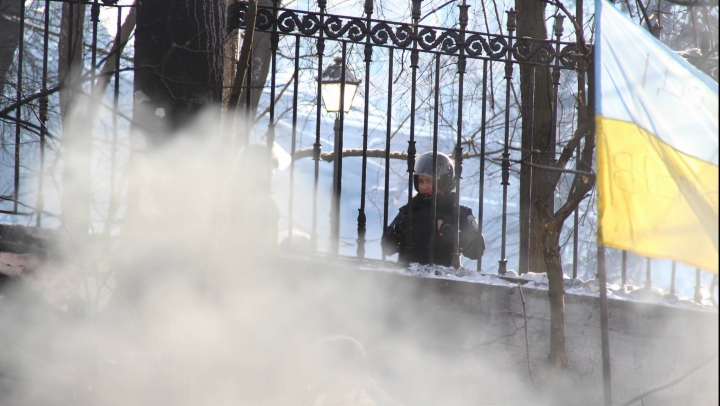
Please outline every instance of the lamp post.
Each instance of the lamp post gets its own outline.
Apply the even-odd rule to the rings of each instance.
[[[323,103],[327,112],[336,114],[334,126],[334,150],[331,219],[331,233],[332,253],[337,254],[339,250],[339,228],[342,164],[343,139],[342,135],[344,114],[349,111],[358,88],[360,81],[349,66],[345,62],[346,51],[343,44],[343,56],[336,56],[332,62],[326,66],[321,75],[322,95]]]

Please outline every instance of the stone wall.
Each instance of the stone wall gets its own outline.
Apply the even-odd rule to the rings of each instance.
[[[405,404],[557,404],[578,405],[602,404],[602,363],[600,338],[599,297],[566,295],[567,350],[571,366],[566,377],[556,377],[547,367],[550,330],[550,312],[546,289],[523,288],[527,311],[530,364],[537,385],[534,389],[528,373],[522,304],[517,286],[499,286],[359,269],[357,263],[293,262],[285,265],[297,276],[296,283],[313,283],[320,287],[330,280],[331,288],[322,288],[317,301],[329,305],[319,311],[325,320],[338,320],[334,330],[355,335],[366,345],[371,361],[384,384],[397,393]],[[706,364],[677,384],[646,397],[643,405],[718,405],[718,309],[688,309],[610,299],[610,344],[612,371],[613,404],[620,405],[640,394],[672,382],[702,363]]]

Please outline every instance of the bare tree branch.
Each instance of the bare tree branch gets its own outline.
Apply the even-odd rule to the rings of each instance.
[[[276,97],[274,101],[275,104],[277,104],[282,96],[289,86],[293,81],[297,72],[296,70],[284,86]],[[257,124],[263,116],[270,112],[270,105],[269,105],[259,114],[258,114],[253,123],[253,124]]]
[[[642,401],[646,397],[652,394],[668,388],[675,385],[679,383],[718,357],[718,354],[715,354],[708,359],[704,361],[687,372],[678,378],[666,384],[653,389],[643,393],[628,401],[622,404],[621,406],[629,406],[638,401]]]
[[[294,158],[296,160],[313,156],[313,147],[303,148],[296,151]],[[367,156],[373,158],[385,158],[385,149],[367,149]],[[361,149],[345,149],[343,152],[343,157],[357,157],[362,156],[363,150]],[[407,151],[393,151],[389,153],[391,159],[407,160]],[[328,152],[322,152],[320,156],[321,161],[330,162],[334,161],[334,151],[330,151]]]
[[[122,57],[122,53],[129,40],[131,34],[135,28],[136,22],[136,7],[131,7],[128,15],[122,25],[118,37],[113,43],[111,50],[109,52],[101,71],[99,78],[98,78],[96,90],[97,94],[104,94],[105,91],[110,81],[110,78],[115,69],[116,62],[118,57]]]
[[[524,319],[524,327],[526,350],[526,356],[528,372],[534,387],[537,386],[531,369],[529,344],[527,324],[527,320],[526,303],[522,289],[522,284],[519,282],[517,283],[519,291],[522,304],[523,313]]]
[[[719,3],[717,0],[701,1],[695,1],[689,0],[691,1],[681,0],[665,0],[673,4],[690,7],[700,6],[709,7],[715,7],[719,5]]]

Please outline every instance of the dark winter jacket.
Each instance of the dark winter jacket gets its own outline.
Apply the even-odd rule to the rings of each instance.
[[[435,228],[432,221],[431,198],[417,194],[412,200],[412,212],[408,209],[407,205],[400,208],[397,216],[384,232],[382,239],[383,254],[390,255],[399,252],[399,262],[404,263],[415,262],[427,265],[430,261],[431,237]],[[453,240],[457,234],[455,226],[455,192],[437,195],[436,219],[442,220],[442,226],[435,233],[434,263],[439,265],[450,266],[452,261],[453,245]],[[485,247],[483,235],[479,233],[476,219],[469,207],[460,205],[460,217],[459,250],[461,254],[470,259],[476,259],[482,256]],[[410,213],[412,213],[412,229],[410,227]]]

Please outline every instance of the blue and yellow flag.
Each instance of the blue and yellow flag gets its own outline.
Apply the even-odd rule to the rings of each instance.
[[[676,260],[718,274],[718,84],[677,55],[605,0],[596,0],[595,80],[596,90],[597,172],[599,237],[603,245],[635,252],[646,256]]]

